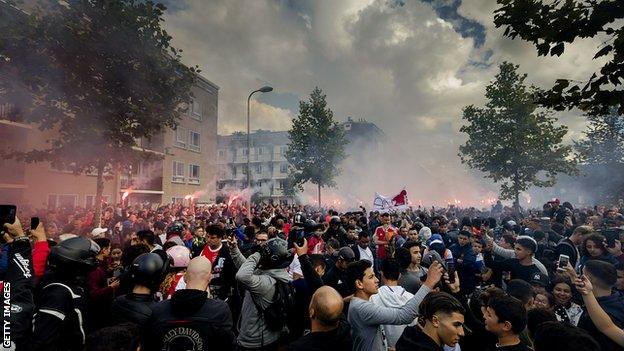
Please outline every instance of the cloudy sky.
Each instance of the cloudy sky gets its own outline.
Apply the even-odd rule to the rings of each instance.
[[[461,112],[462,106],[484,104],[484,88],[493,78],[501,61],[510,61],[520,65],[520,71],[529,74],[527,82],[547,88],[558,78],[586,80],[600,63],[590,60],[600,43],[598,39],[574,42],[561,58],[537,57],[534,47],[522,41],[505,38],[493,24],[493,12],[497,7],[495,0],[320,0],[311,1],[279,0],[170,0],[165,26],[176,47],[183,49],[185,63],[200,66],[203,76],[220,86],[219,109],[219,134],[245,129],[246,98],[249,92],[265,84],[275,86],[275,92],[261,95],[252,105],[252,129],[288,130],[293,117],[298,114],[298,100],[306,98],[316,85],[323,89],[337,120],[364,118],[377,124],[388,135],[389,143],[383,155],[375,156],[367,167],[345,168],[343,174],[364,179],[356,188],[339,188],[337,192],[353,192],[355,197],[368,200],[375,191],[389,194],[405,185],[414,199],[440,203],[453,198],[468,199],[488,196],[495,188],[461,165],[456,155],[458,146],[465,140],[458,130],[462,124]],[[560,121],[571,128],[567,141],[577,138],[585,123],[579,113],[574,111],[560,116]]]

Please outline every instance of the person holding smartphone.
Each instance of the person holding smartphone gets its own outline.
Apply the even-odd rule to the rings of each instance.
[[[612,292],[617,279],[617,274],[614,266],[606,262],[594,260],[586,263],[582,270],[583,275],[588,281],[586,285],[592,286],[592,294],[598,303],[600,308],[606,313],[611,321],[620,329],[624,327],[624,297],[617,292]],[[594,318],[585,311],[581,316],[577,326],[587,331],[600,345],[602,351],[610,351],[621,350],[618,340],[614,340],[595,323]],[[588,291],[581,291],[584,301],[589,300]]]
[[[213,297],[223,300],[227,299],[232,288],[236,271],[234,265],[225,237],[225,230],[218,225],[211,225],[206,228],[206,243],[200,255],[208,258],[212,266],[212,277],[210,285],[210,290]]]

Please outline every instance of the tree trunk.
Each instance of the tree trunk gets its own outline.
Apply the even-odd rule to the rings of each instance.
[[[320,210],[321,207],[321,186],[319,183],[318,188],[318,204]]]
[[[514,177],[514,210],[519,217],[520,214],[519,195],[519,183],[518,177],[517,173]]]
[[[101,225],[102,194],[103,194],[104,183],[103,174],[105,165],[103,160],[99,158],[97,168],[96,195],[94,201],[94,207],[95,213],[94,211],[93,227],[100,227]]]

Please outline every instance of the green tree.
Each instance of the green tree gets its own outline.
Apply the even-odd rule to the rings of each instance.
[[[321,188],[335,186],[334,178],[340,174],[339,164],[345,157],[344,147],[347,143],[342,127],[333,119],[333,112],[327,106],[326,97],[320,88],[316,87],[311,94],[308,102],[300,100],[299,107],[299,115],[293,120],[291,129],[289,133],[289,147],[286,153],[286,158],[290,164],[289,173],[289,180],[293,186],[303,191],[303,183],[310,182],[318,186],[318,205],[321,206]]]
[[[0,102],[13,103],[24,122],[37,124],[41,130],[49,130],[52,137],[43,148],[25,151],[15,150],[3,150],[3,156],[29,162],[50,161],[53,166],[72,170],[76,173],[97,172],[97,199],[101,198],[105,174],[126,169],[138,160],[151,161],[158,157],[137,147],[137,140],[142,137],[147,139],[164,132],[166,128],[176,128],[182,108],[191,98],[190,90],[196,79],[197,69],[188,67],[181,63],[180,51],[170,46],[171,38],[161,26],[166,8],[151,1],[121,0],[75,0],[64,2],[42,2],[28,14],[14,10],[7,6],[0,6],[0,78]],[[96,205],[95,226],[99,224],[101,207]]]
[[[484,172],[486,177],[500,184],[501,199],[514,199],[514,206],[519,212],[519,194],[532,186],[545,187],[554,185],[556,174],[561,173],[571,174],[575,172],[575,163],[571,157],[571,147],[562,145],[562,139],[567,132],[567,127],[554,125],[555,119],[548,112],[538,111],[533,101],[534,87],[528,88],[524,85],[525,76],[517,73],[518,66],[504,61],[500,66],[500,71],[495,78],[486,88],[487,105],[483,108],[471,105],[463,108],[463,119],[468,123],[459,129],[468,135],[468,141],[459,148],[461,161],[471,167]]]
[[[621,177],[613,176],[624,173],[624,116],[619,114],[616,108],[612,108],[611,113],[606,115],[592,116],[587,117],[589,123],[582,140],[575,142],[575,148],[578,161],[584,177],[581,181],[597,195],[598,199],[613,202],[624,195],[624,182]]]
[[[569,44],[578,38],[606,37],[606,39],[593,54],[593,60],[604,56],[611,58],[602,67],[599,72],[595,73],[585,82],[574,82],[568,79],[558,79],[550,90],[543,93],[538,100],[541,105],[559,110],[578,108],[592,115],[604,115],[609,113],[610,106],[618,105],[620,114],[624,114],[624,92],[621,88],[624,78],[624,28],[621,21],[624,17],[624,0],[563,0],[547,1],[525,0],[497,0],[501,7],[495,11],[494,23],[498,27],[506,27],[504,34],[512,38],[518,37],[534,44],[539,55],[561,56],[565,49],[565,43]]]

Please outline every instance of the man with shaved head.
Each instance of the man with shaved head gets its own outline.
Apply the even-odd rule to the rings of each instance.
[[[232,315],[226,303],[220,300],[210,298],[208,292],[211,278],[212,266],[209,259],[203,256],[198,256],[190,261],[184,277],[187,288],[176,291],[170,299],[157,304],[153,308],[152,316],[146,325],[141,350],[202,350],[206,349],[223,350],[233,350]]]
[[[340,323],[342,316],[343,304],[343,300],[341,296],[334,288],[327,286],[323,286],[314,293],[311,300],[309,308],[309,316],[311,323],[311,332],[289,345],[289,350],[302,350],[306,351],[319,350],[340,350],[349,351],[353,348],[349,330],[344,327],[344,323]]]

